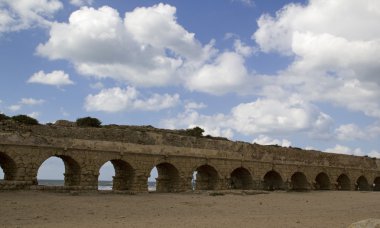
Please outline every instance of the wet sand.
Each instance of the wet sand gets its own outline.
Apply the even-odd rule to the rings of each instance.
[[[380,192],[339,192],[335,191],[317,192],[272,192],[268,194],[247,195],[233,194],[228,194],[217,196],[211,196],[207,193],[198,194],[190,193],[171,194],[167,193],[146,193],[134,195],[116,194],[82,193],[76,196],[65,193],[59,193],[27,191],[19,192],[0,192],[0,227],[7,227],[345,227],[354,222],[369,218],[380,218]]]

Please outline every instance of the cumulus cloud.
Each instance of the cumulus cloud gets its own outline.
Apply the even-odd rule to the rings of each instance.
[[[90,87],[93,89],[103,89],[104,88],[104,84],[100,82],[98,82],[90,84]]]
[[[0,0],[0,33],[5,32],[10,32],[23,30],[38,26],[50,26],[52,22],[50,21],[54,14],[59,10],[63,8],[62,3],[58,0],[41,0],[37,1],[23,0],[13,1],[15,0]]]
[[[191,90],[205,92],[219,95],[224,93],[240,91],[240,87],[247,84],[247,73],[245,66],[244,56],[251,52],[250,47],[238,41],[235,46],[236,51],[227,51],[221,52],[214,48],[214,41],[204,45],[197,40],[194,33],[189,32],[176,21],[176,8],[166,4],[158,4],[150,7],[139,7],[130,12],[126,12],[124,18],[120,17],[119,13],[113,8],[106,6],[96,9],[88,7],[84,7],[72,13],[67,23],[54,23],[51,28],[49,40],[43,44],[39,44],[37,48],[37,54],[52,60],[63,59],[70,61],[80,74],[98,78],[111,78],[115,80],[125,82],[130,85],[142,87],[151,87],[175,85],[181,85]]]
[[[273,99],[259,99],[254,102],[241,104],[235,107],[231,110],[231,114],[233,121],[234,128],[241,132],[246,134],[269,133],[287,133],[303,131],[319,131],[324,132],[328,131],[328,126],[331,124],[332,120],[328,115],[318,110],[318,108],[305,102],[301,99],[297,97],[294,97],[286,101],[281,101]]]
[[[234,132],[246,135],[263,134],[270,134],[304,132],[311,132],[310,137],[317,137],[321,132],[324,134],[330,131],[330,127],[332,120],[328,115],[322,112],[312,105],[308,104],[297,98],[294,98],[289,101],[280,101],[268,99],[258,99],[253,102],[240,104],[232,108],[228,114],[224,114],[204,115],[199,113],[195,110],[188,109],[173,118],[166,119],[161,122],[162,126],[170,128],[186,128],[192,126],[201,126],[215,136],[225,136],[232,137]]]
[[[353,149],[349,147],[337,144],[335,147],[326,149],[326,152],[329,152],[341,154],[345,154],[358,156],[362,156],[366,155],[370,157],[380,158],[380,152],[375,150],[372,150],[368,153],[363,152],[361,148],[357,148]]]
[[[339,144],[332,148],[328,148],[324,151],[329,152],[340,154],[346,154],[350,155],[363,156],[364,154],[360,148],[358,148],[352,149],[346,146],[340,145]]]
[[[365,0],[360,2],[339,0],[332,2],[327,2],[323,0],[311,0],[306,5],[294,4],[288,4],[274,16],[268,14],[261,16],[258,22],[259,29],[252,36],[262,52],[274,52],[295,57],[293,62],[287,69],[282,71],[270,81],[271,87],[276,84],[286,93],[291,94],[295,92],[302,94],[304,98],[314,102],[328,102],[355,111],[363,112],[367,116],[380,118],[380,81],[378,75],[380,71],[380,30],[377,23],[380,19],[380,4],[371,0]],[[344,17],[348,20],[339,20]]]
[[[185,110],[185,112],[178,114],[176,117],[162,120],[160,124],[163,127],[171,129],[186,128],[192,128],[196,126],[200,127],[205,130],[204,135],[220,136],[228,138],[232,138],[234,134],[232,129],[228,126],[226,121],[228,117],[223,114],[208,115],[204,115],[199,113],[195,110]]]
[[[98,9],[83,7],[79,10],[72,13],[68,23],[54,23],[51,29],[49,42],[38,46],[37,53],[50,59],[66,59],[74,63],[77,70],[84,75],[90,75],[100,78],[110,77],[114,79],[129,82],[135,85],[144,86],[159,86],[177,83],[173,75],[184,62],[178,55],[191,56],[197,56],[202,49],[193,36],[189,33],[174,20],[175,8],[168,5],[160,4],[147,8],[143,7],[127,13],[124,22],[115,9],[105,6]],[[169,49],[173,54],[166,53]]]
[[[202,102],[201,103],[191,102],[186,102],[185,106],[185,110],[191,110],[202,109],[207,107],[207,105]]]
[[[31,76],[28,80],[27,82],[30,83],[36,83],[50,85],[58,86],[62,86],[67,85],[74,84],[73,81],[71,81],[68,74],[67,74],[63,71],[54,71],[50,73],[46,73],[43,71],[39,71]]]
[[[234,46],[235,52],[245,57],[249,57],[250,56],[256,51],[255,48],[247,45],[240,40],[238,39],[237,38],[234,42]]]
[[[373,157],[378,158],[380,159],[380,152],[375,150],[373,150],[367,154],[369,157]]]
[[[42,99],[26,98],[22,98],[20,102],[19,103],[23,105],[31,105],[31,106],[35,105],[39,105],[44,103],[45,101]]]
[[[31,112],[33,113],[29,113],[28,116],[29,116],[36,119],[40,116],[40,113],[38,112]]]
[[[91,5],[93,2],[93,0],[70,0],[70,4],[75,5],[73,6],[78,6]]]
[[[193,90],[219,95],[231,92],[235,92],[244,86],[248,79],[248,74],[244,64],[245,59],[240,55],[234,52],[224,52],[217,57],[214,62],[204,65],[197,70],[192,76],[187,79],[187,87],[191,90]]]
[[[351,123],[352,124],[348,124],[340,125],[336,130],[335,128],[335,132],[337,139],[342,140],[348,141],[351,140],[368,140],[373,139],[379,136],[380,134],[380,123],[376,122],[366,127],[359,127],[358,125]]]
[[[15,112],[21,109],[23,107],[20,105],[12,105],[8,107],[9,110],[13,112]]]
[[[291,142],[285,139],[280,140],[278,139],[274,139],[268,136],[264,135],[259,135],[258,137],[254,139],[252,143],[255,143],[263,145],[279,145],[283,147],[287,147],[291,146]]]
[[[26,98],[22,98],[18,103],[10,106],[8,108],[10,111],[15,112],[20,110],[25,106],[34,106],[43,104],[46,101],[42,99]]]
[[[85,102],[85,109],[88,111],[117,112],[124,111],[136,110],[151,111],[157,111],[169,108],[176,106],[179,102],[180,98],[178,94],[171,95],[167,94],[162,95],[158,94],[154,94],[150,97],[146,99],[142,98],[138,91],[132,87],[128,87],[124,89],[117,87],[113,87],[115,88],[103,89],[97,94],[93,95],[91,94],[86,97]]]

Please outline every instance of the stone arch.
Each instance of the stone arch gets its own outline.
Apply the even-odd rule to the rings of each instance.
[[[131,189],[133,183],[134,175],[134,170],[132,166],[127,162],[123,160],[119,159],[112,159],[114,160],[110,160],[111,164],[112,164],[115,171],[115,176],[113,176],[112,190],[127,190]],[[107,160],[99,169],[99,172],[102,166],[108,162]]]
[[[156,179],[156,191],[159,192],[174,192],[178,191],[180,177],[178,169],[173,165],[167,162],[164,162],[160,163],[155,166],[157,170],[158,176]]]
[[[315,186],[314,186],[316,190],[330,190],[331,188],[331,184],[329,176],[324,172],[321,172],[316,176],[315,181]]]
[[[351,182],[349,178],[346,174],[341,174],[337,179],[337,190],[351,190]]]
[[[272,171],[269,171],[264,175],[263,180],[264,190],[268,190],[270,191],[283,189],[283,180],[280,174],[274,170],[270,170]]]
[[[193,171],[196,172],[195,189],[196,190],[215,190],[217,187],[219,179],[219,175],[215,168],[213,166],[209,165],[205,164],[207,165],[202,165],[198,167]]]
[[[254,188],[253,187],[253,182],[251,174],[246,168],[241,167],[234,169],[230,176],[231,185],[230,185],[232,189],[243,189],[245,190]]]
[[[370,189],[370,187],[368,181],[366,177],[362,175],[362,176],[359,177],[356,182],[355,189],[356,190],[365,191],[369,191]]]
[[[307,178],[304,173],[300,172],[295,172],[291,177],[291,190],[292,190],[300,191],[309,190],[309,184]]]
[[[378,178],[377,176],[374,180],[373,190],[376,191],[380,191],[380,175]]]
[[[4,176],[3,180],[7,181],[10,180],[14,180],[16,176],[17,168],[15,161],[9,156],[7,154],[0,152],[0,166],[3,171],[4,175]]]
[[[52,157],[57,157],[63,160],[64,166],[65,166],[64,181],[64,186],[79,186],[81,181],[81,168],[78,162],[71,157],[66,155],[54,155],[45,159],[38,167],[37,173],[40,168],[45,161]]]

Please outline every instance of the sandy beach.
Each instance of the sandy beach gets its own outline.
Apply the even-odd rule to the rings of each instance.
[[[269,194],[243,195],[237,193],[212,196],[205,192],[200,194],[188,193],[173,194],[165,193],[145,193],[133,195],[117,194],[81,193],[77,196],[66,193],[39,192],[33,191],[22,191],[20,192],[0,192],[0,215],[1,227],[345,227],[354,222],[369,218],[380,218],[380,192],[339,192],[335,191],[319,192],[270,192]]]

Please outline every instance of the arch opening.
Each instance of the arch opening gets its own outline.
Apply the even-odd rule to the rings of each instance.
[[[270,191],[279,190],[283,189],[283,181],[280,174],[273,170],[268,172],[267,172],[264,177],[264,181],[263,185],[264,190],[266,190]]]
[[[2,168],[1,167],[0,165],[0,181],[4,180],[4,173]]]
[[[115,159],[107,162],[103,164],[99,171],[98,184],[98,190],[127,190],[131,189],[132,184],[133,184],[134,170],[130,164],[125,161],[119,159]]]
[[[337,182],[337,190],[351,190],[351,182],[348,176],[344,174],[342,174],[338,177]]]
[[[315,189],[318,190],[329,190],[331,189],[331,185],[330,180],[327,174],[323,172],[322,172],[318,174],[315,179]]]
[[[156,189],[152,188],[149,186],[149,182],[152,180],[150,176],[148,179],[148,189],[150,191],[163,192],[174,192],[178,191],[179,183],[180,178],[178,169],[170,163],[165,162],[157,165],[152,169],[151,174],[154,173],[154,169],[158,170],[157,171],[157,178],[155,178],[156,182]]]
[[[230,185],[232,189],[241,189],[245,190],[252,189],[253,187],[253,182],[252,177],[249,171],[246,169],[242,167],[236,169],[231,173],[230,180],[231,181]]]
[[[215,190],[217,186],[218,182],[218,174],[216,170],[216,169],[209,165],[202,165],[197,168],[193,173],[193,178],[192,182],[194,186],[193,189],[198,190]]]
[[[309,185],[306,176],[301,172],[295,172],[291,177],[291,189],[297,191],[302,191],[309,190]]]
[[[14,180],[16,174],[17,168],[15,163],[12,158],[5,154],[0,152],[0,180],[4,180],[6,181],[10,180]]]
[[[68,156],[51,156],[42,163],[39,168],[37,174],[37,181],[39,185],[62,186],[76,186],[80,185],[80,177],[81,173],[79,164],[72,158]]]
[[[376,191],[380,191],[380,176],[378,177],[376,177],[373,184],[373,190]]]
[[[370,189],[370,188],[369,184],[367,180],[364,176],[360,176],[357,180],[356,184],[355,187],[356,185],[356,190],[361,191],[369,191]]]

